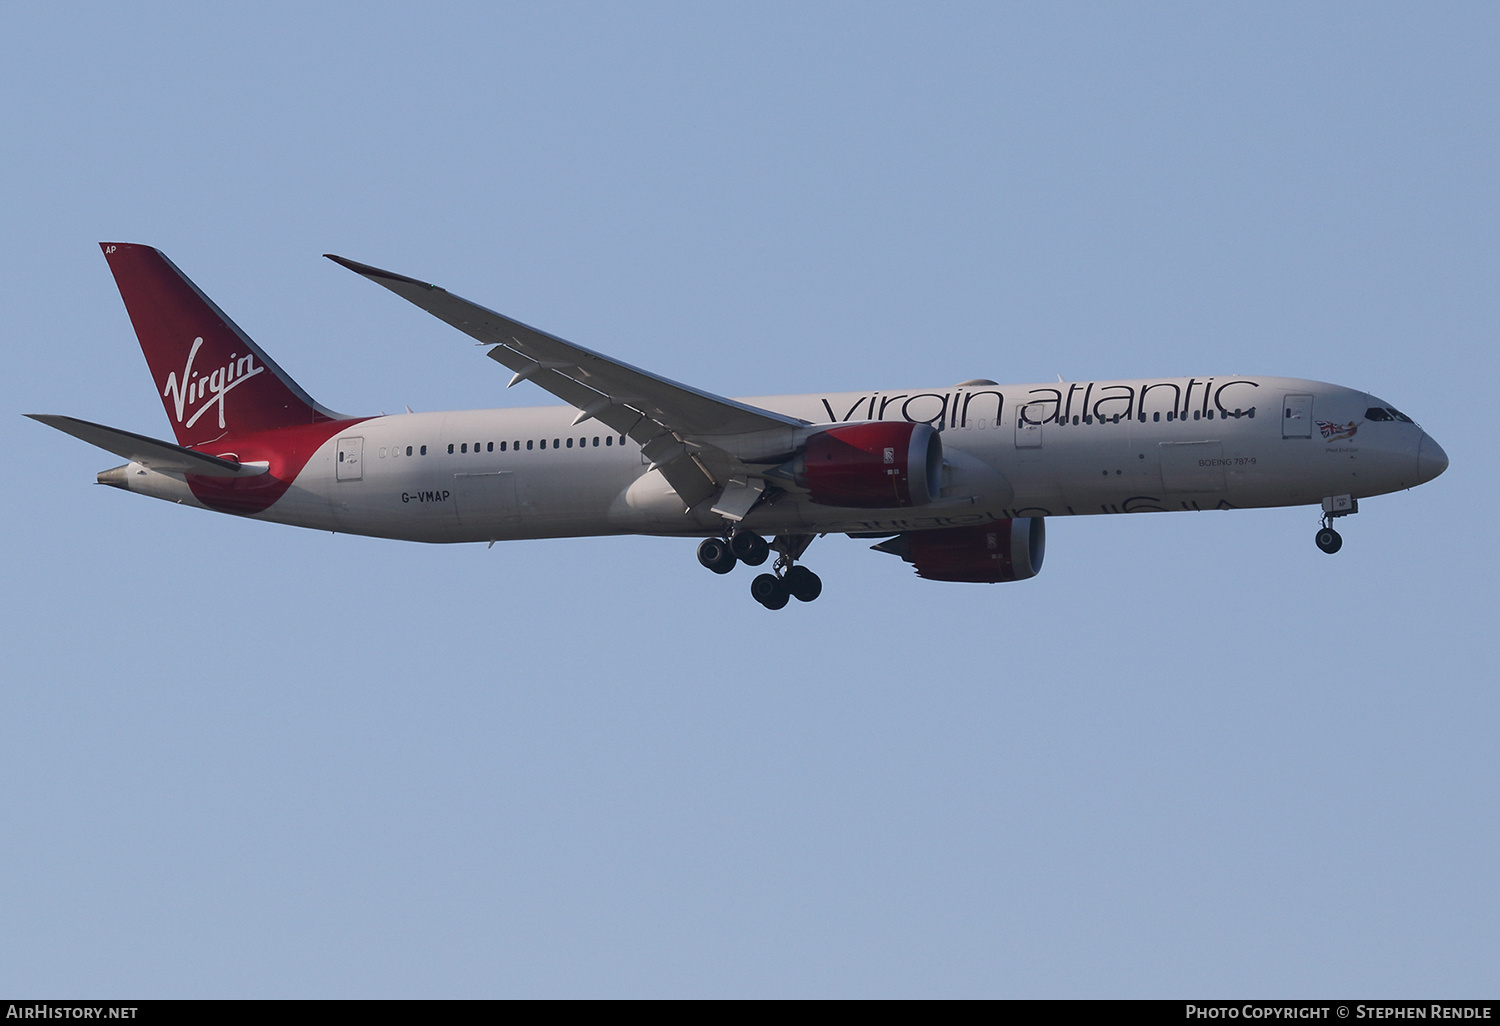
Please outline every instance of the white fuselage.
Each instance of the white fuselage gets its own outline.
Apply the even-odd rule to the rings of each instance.
[[[925,506],[890,510],[855,510],[816,505],[794,490],[772,490],[743,522],[758,533],[893,532],[982,523],[1002,518],[1301,505],[1341,494],[1359,498],[1407,488],[1434,477],[1421,464],[1425,435],[1417,425],[1397,419],[1370,421],[1366,411],[1386,404],[1358,390],[1298,379],[1232,376],[1026,385],[975,384],[939,389],[746,398],[742,402],[818,424],[875,420],[920,421],[941,429],[944,461],[940,498]],[[452,542],[615,534],[702,535],[720,533],[725,521],[705,502],[690,510],[642,456],[639,446],[592,420],[573,426],[577,409],[557,406],[394,415],[357,421],[318,448],[279,499],[256,518],[312,528],[413,541]],[[127,488],[146,494],[200,505],[185,478],[131,464],[126,473]]]

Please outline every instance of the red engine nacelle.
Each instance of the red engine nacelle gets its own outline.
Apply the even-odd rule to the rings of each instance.
[[[942,458],[941,436],[930,424],[903,422],[871,422],[843,425],[812,435],[792,469],[796,482],[807,489],[813,502],[825,505],[861,508],[888,508],[927,505],[940,494]]]
[[[1010,582],[1034,577],[1041,569],[1045,548],[1044,518],[1002,519],[991,524],[906,533],[875,546],[879,550],[893,553],[912,563],[920,577],[940,581],[988,583]]]

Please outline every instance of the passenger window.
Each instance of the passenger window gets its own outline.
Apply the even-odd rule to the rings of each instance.
[[[604,443],[608,446],[613,444],[613,436],[607,436]]]
[[[492,442],[487,443],[487,447],[486,452],[494,452],[494,443]],[[503,442],[502,445],[503,447]]]
[[[575,440],[571,437],[567,441],[567,447],[572,449]]]
[[[546,439],[541,439],[540,442],[540,448],[544,451],[547,447]]]
[[[507,444],[504,440],[500,444],[500,452],[507,452]]]
[[[513,444],[514,451],[520,451],[521,445],[520,440],[516,440]]]
[[[424,456],[427,455],[427,446],[423,444],[420,448],[420,455]]]
[[[529,451],[533,449],[533,440],[527,440],[526,445],[527,450]]]
[[[450,455],[454,453],[454,443],[449,443],[447,447],[447,451]]]
[[[1193,418],[1196,421],[1200,419],[1201,415],[1201,411],[1194,411]]]
[[[413,452],[412,446],[407,446],[404,453],[408,456],[412,456]]]
[[[559,441],[561,440],[555,438],[553,441],[553,448],[555,449],[559,447]]]
[[[460,448],[460,453],[468,453],[468,443],[463,443]]]
[[[1175,415],[1175,411],[1167,411],[1167,421],[1170,422],[1174,420]]]
[[[598,447],[600,441],[599,436],[594,436],[592,441],[593,447]]]
[[[1215,411],[1210,409],[1207,414],[1207,419],[1212,420],[1214,419],[1214,415]]]

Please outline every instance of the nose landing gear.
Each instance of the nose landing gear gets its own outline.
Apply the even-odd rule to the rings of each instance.
[[[1342,546],[1342,538],[1340,534],[1326,523],[1316,534],[1315,542],[1319,549],[1328,554],[1337,553]]]
[[[1334,554],[1341,549],[1343,542],[1341,535],[1331,526],[1335,518],[1354,514],[1358,512],[1358,502],[1350,495],[1326,497],[1322,503],[1323,514],[1321,527],[1315,536],[1315,543],[1320,550],[1328,554]]]

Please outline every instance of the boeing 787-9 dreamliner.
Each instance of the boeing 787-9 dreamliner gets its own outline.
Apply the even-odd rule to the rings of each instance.
[[[567,405],[374,416],[337,414],[311,398],[163,254],[147,246],[105,243],[103,248],[175,433],[176,444],[66,416],[31,416],[129,461],[98,474],[100,484],[225,513],[323,530],[424,542],[488,542],[587,535],[641,534],[698,538],[697,560],[716,574],[776,561],[751,582],[752,597],[771,610],[819,597],[823,583],[801,560],[814,537],[835,532],[879,541],[872,548],[898,556],[928,580],[989,583],[1027,580],[1042,569],[1047,516],[1322,505],[1317,547],[1332,554],[1342,543],[1333,519],[1358,511],[1359,500],[1425,483],[1445,471],[1449,459],[1435,440],[1388,402],[1358,390],[1309,380],[1244,375],[1007,385],[980,378],[945,387],[729,399],[683,385],[540,331],[426,283],[339,257],[333,259],[485,344],[491,359]]]

